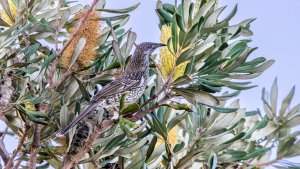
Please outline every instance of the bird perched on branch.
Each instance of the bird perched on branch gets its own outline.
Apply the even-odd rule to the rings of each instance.
[[[136,46],[136,49],[130,62],[126,69],[121,75],[101,89],[98,94],[96,94],[83,112],[66,127],[61,131],[61,134],[65,134],[67,132],[90,113],[94,110],[99,106],[104,108],[111,107],[115,107],[119,105],[119,102],[123,94],[127,94],[126,98],[125,103],[130,103],[134,102],[139,99],[142,95],[145,89],[148,77],[149,67],[149,57],[155,49],[160,48],[158,47],[166,46],[165,44],[148,42],[144,42]]]

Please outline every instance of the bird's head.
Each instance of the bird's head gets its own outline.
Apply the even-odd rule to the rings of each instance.
[[[160,47],[166,46],[165,44],[159,43],[147,42],[143,42],[136,46],[137,47],[137,51],[138,49],[142,54],[150,56],[153,52],[156,49]]]

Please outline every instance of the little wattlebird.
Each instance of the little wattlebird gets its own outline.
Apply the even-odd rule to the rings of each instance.
[[[103,108],[111,107],[115,107],[119,105],[119,102],[123,94],[127,94],[126,98],[125,103],[130,103],[134,102],[139,99],[142,95],[146,87],[148,77],[149,67],[149,57],[155,49],[160,48],[158,47],[166,46],[165,44],[148,42],[144,42],[136,46],[136,48],[131,61],[124,72],[118,77],[114,80],[102,88],[99,93],[94,96],[84,111],[80,113],[78,117],[75,119],[66,127],[61,131],[61,134],[65,134],[67,132],[73,127],[90,113],[96,109],[99,106]]]

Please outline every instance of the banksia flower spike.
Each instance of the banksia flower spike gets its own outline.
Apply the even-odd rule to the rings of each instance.
[[[167,48],[166,47],[164,48],[160,48],[160,59],[159,68],[161,73],[164,78],[168,77],[171,73],[175,65],[176,67],[173,76],[174,80],[183,75],[186,67],[189,62],[189,61],[184,62],[176,66],[176,60],[177,59],[173,51],[171,51]],[[160,39],[162,43],[167,44],[171,36],[171,26],[165,25],[163,25],[161,29],[161,35]],[[171,47],[172,45],[172,40],[171,42]],[[183,52],[184,50],[180,51]]]
[[[61,59],[61,63],[64,68],[69,68],[73,53],[80,38],[84,38],[87,40],[86,41],[85,45],[81,51],[77,60],[77,64],[78,63],[80,68],[82,68],[90,66],[95,59],[97,54],[96,50],[99,45],[100,29],[100,20],[99,22],[100,15],[95,11],[93,11],[89,16],[87,21],[84,23],[79,32],[75,37],[74,39],[68,47],[64,52]],[[86,12],[85,11],[81,11],[75,15],[73,19],[76,20],[80,20],[84,16]],[[70,34],[70,35],[74,33],[75,29],[75,27],[71,27],[73,28],[67,29]]]
[[[17,16],[17,8],[14,2],[12,1],[14,0],[8,0],[9,9],[11,14],[11,17],[6,13],[4,9],[1,9],[0,12],[0,17],[7,25],[12,26],[14,23],[14,21]]]

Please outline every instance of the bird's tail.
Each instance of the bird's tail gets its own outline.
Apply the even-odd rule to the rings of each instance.
[[[88,105],[86,109],[81,113],[80,112],[79,116],[75,119],[59,133],[63,135],[64,134],[70,130],[72,128],[80,121],[88,115],[91,111],[95,110],[98,106],[98,104],[97,103],[93,103],[89,105]]]

